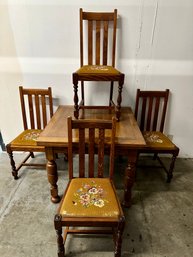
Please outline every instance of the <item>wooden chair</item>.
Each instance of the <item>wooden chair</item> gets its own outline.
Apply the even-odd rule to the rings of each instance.
[[[37,138],[42,131],[42,129],[46,126],[48,121],[53,115],[52,91],[50,87],[47,89],[34,89],[24,88],[20,85],[19,90],[20,94],[21,106],[23,121],[24,131],[20,134],[12,141],[6,146],[8,155],[9,155],[12,169],[12,174],[14,177],[14,179],[18,179],[18,173],[19,169],[23,166],[45,166],[45,164],[31,163],[25,163],[30,157],[34,158],[34,152],[44,152],[45,150],[43,146],[37,146],[36,141]],[[26,158],[16,167],[15,162],[13,158],[13,152],[16,151],[29,152]]]
[[[74,95],[74,115],[78,120],[79,114],[79,109],[90,108],[106,108],[115,110],[117,120],[119,120],[121,113],[120,113],[122,98],[122,90],[124,82],[124,74],[119,71],[115,68],[115,60],[116,38],[117,15],[117,11],[115,8],[114,12],[83,12],[82,7],[80,10],[80,63],[81,67],[77,71],[73,73]],[[107,106],[98,106],[96,103],[95,107],[85,105],[84,88],[84,81],[111,81],[109,103]],[[84,55],[85,49],[83,31],[86,26],[87,22],[87,29],[88,33],[87,38],[88,42],[88,46],[87,50],[88,60],[86,66],[84,63]],[[113,85],[116,80],[118,83],[118,92],[117,103],[115,104],[113,100]],[[78,82],[81,81],[81,100],[79,103],[78,94]],[[112,55],[110,59],[107,53],[111,52],[110,48],[112,48]],[[112,35],[112,40],[109,39]]]
[[[115,257],[121,256],[121,250],[122,236],[125,220],[124,215],[119,202],[112,179],[113,178],[114,162],[114,144],[116,124],[116,118],[114,117],[112,121],[92,120],[73,120],[70,116],[68,119],[68,147],[69,179],[70,179],[56,215],[54,222],[57,235],[58,249],[58,256],[63,257],[65,253],[64,244],[68,233],[89,234],[113,234],[113,238],[115,243]],[[110,151],[109,169],[109,173],[105,179],[104,174],[104,154]],[[76,174],[73,170],[73,153],[78,153],[79,159],[79,170]],[[85,154],[88,153],[88,170],[85,166]],[[64,234],[64,238],[62,235],[62,228],[65,227]],[[94,157],[98,156],[98,160]],[[92,227],[92,229],[88,229],[88,227]],[[85,230],[81,228],[86,227]]]
[[[147,145],[141,149],[139,149],[139,153],[154,153],[154,159],[158,160],[166,172],[167,174],[167,182],[170,182],[173,176],[173,171],[176,158],[179,152],[179,148],[174,144],[171,141],[167,136],[163,134],[166,113],[169,94],[169,88],[164,91],[142,91],[139,89],[137,89],[135,111],[135,116],[138,123],[145,139]],[[158,155],[159,154],[171,154],[172,158],[171,163],[169,169],[167,169],[163,162]]]

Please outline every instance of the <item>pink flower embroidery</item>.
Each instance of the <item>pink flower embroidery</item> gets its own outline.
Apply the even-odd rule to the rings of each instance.
[[[97,194],[98,193],[98,189],[95,187],[93,187],[89,189],[88,192],[90,194]]]
[[[87,194],[84,194],[80,195],[80,199],[84,200],[85,201],[89,201],[90,199],[90,195],[86,193]]]
[[[108,200],[104,198],[105,191],[104,190],[100,185],[98,186],[93,180],[91,183],[92,185],[87,184],[83,184],[74,194],[75,198],[73,202],[73,205],[77,205],[78,207],[77,203],[80,203],[83,207],[87,208],[94,205],[95,206],[101,208],[106,204],[104,203],[108,203]]]

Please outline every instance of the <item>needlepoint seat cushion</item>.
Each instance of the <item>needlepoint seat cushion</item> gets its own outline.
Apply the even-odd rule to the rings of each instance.
[[[10,143],[13,145],[31,145],[35,146],[37,145],[36,141],[40,134],[43,130],[39,129],[29,129],[25,130],[19,135]]]
[[[79,74],[79,75],[84,74],[93,74],[91,73],[97,74],[95,73],[99,74],[103,74],[106,75],[104,74],[111,75],[109,74],[115,75],[119,75],[121,74],[118,70],[111,66],[101,65],[85,65],[83,66],[75,72]]]
[[[63,216],[88,217],[108,217],[117,218],[120,213],[114,190],[113,191],[111,180],[108,178],[73,178],[70,183],[67,192],[65,196],[59,213]]]
[[[161,132],[157,131],[145,131],[141,133],[143,134],[143,135],[147,145],[147,147],[156,147],[166,149],[164,148],[170,149],[171,147],[171,149],[175,148],[175,145],[171,142],[169,138]]]

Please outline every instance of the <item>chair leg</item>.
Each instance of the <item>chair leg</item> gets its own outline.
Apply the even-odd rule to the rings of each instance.
[[[35,158],[34,154],[35,153],[31,152],[30,153],[31,158]]]
[[[58,253],[58,257],[64,257],[65,255],[65,251],[63,239],[62,234],[61,218],[61,216],[59,215],[55,215],[55,218],[54,223],[57,236]]]
[[[170,183],[172,178],[173,178],[173,172],[175,164],[175,163],[178,153],[174,153],[172,157],[172,159],[167,175],[167,183]]]
[[[112,106],[113,90],[114,86],[114,81],[111,81],[110,90],[109,104],[109,106]]]
[[[154,153],[153,158],[153,160],[156,160],[158,155],[157,153]]]
[[[13,158],[13,152],[11,150],[7,150],[8,155],[9,155],[11,167],[12,167],[12,174],[15,180],[18,179],[18,170],[16,169],[15,162]]]
[[[73,79],[74,95],[74,116],[77,120],[79,116],[79,112],[78,99],[78,81],[77,74],[73,73]]]
[[[123,217],[121,217],[120,222],[119,221],[117,232],[115,246],[115,252],[114,256],[117,257],[121,257],[121,253],[122,241],[122,235],[124,230],[125,222],[125,218]]]
[[[122,74],[122,76],[119,82],[118,87],[118,95],[117,100],[116,113],[116,117],[119,122],[120,119],[121,113],[120,109],[121,110],[122,94],[123,85],[124,81],[124,74]]]
[[[81,98],[83,99],[81,99],[83,106],[84,104],[84,100],[85,102],[84,95],[84,81],[81,81]]]

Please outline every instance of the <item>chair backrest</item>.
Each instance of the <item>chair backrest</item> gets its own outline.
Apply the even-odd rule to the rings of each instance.
[[[142,91],[139,89],[137,89],[136,99],[135,112],[135,117],[138,122],[141,131],[158,131],[163,132],[165,120],[167,106],[169,94],[169,88],[164,91]]]
[[[116,37],[117,15],[117,9],[114,10],[114,12],[83,12],[82,7],[80,10],[80,48],[81,66],[83,66],[84,58],[84,39],[83,32],[84,30],[88,32],[87,41],[88,39],[88,47],[87,51],[88,57],[88,65],[107,65],[107,63],[114,67],[115,65],[115,59]],[[108,53],[110,50],[112,47],[112,61],[108,60]],[[87,29],[85,24],[83,24],[87,22]],[[108,39],[112,36],[112,40]]]
[[[69,176],[70,180],[74,177],[73,168],[73,153],[78,153],[79,157],[79,170],[78,177],[104,177],[104,157],[105,153],[110,151],[109,166],[109,172],[108,177],[112,178],[114,170],[114,154],[115,144],[116,122],[116,118],[112,118],[112,121],[108,120],[74,120],[70,117],[68,117],[68,154]],[[86,175],[85,168],[85,156],[88,152],[88,172]],[[96,158],[98,162],[97,161],[98,166],[95,163]],[[95,166],[99,170],[95,171]]]
[[[43,129],[47,125],[48,121],[53,115],[53,107],[52,96],[52,92],[50,87],[47,89],[37,89],[23,88],[21,85],[19,88],[21,104],[22,113],[24,129]]]

